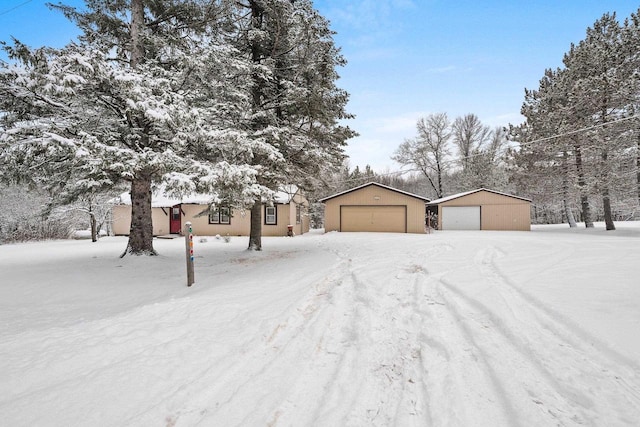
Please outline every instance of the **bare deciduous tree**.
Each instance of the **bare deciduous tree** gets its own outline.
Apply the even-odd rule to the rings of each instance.
[[[470,160],[470,156],[481,147],[491,138],[491,131],[489,127],[482,124],[479,118],[474,114],[466,114],[465,116],[456,118],[453,122],[451,127],[452,131],[453,142],[457,147],[463,171],[468,171]]]
[[[443,177],[449,165],[446,158],[450,155],[451,143],[450,145],[451,133],[450,122],[446,113],[436,113],[419,119],[417,123],[418,137],[411,139],[406,139],[395,152],[392,159],[405,166],[412,166],[416,168],[426,177],[435,193],[437,198],[443,197]]]

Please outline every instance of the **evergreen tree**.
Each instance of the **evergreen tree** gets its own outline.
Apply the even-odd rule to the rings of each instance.
[[[152,185],[165,179],[175,191],[208,190],[216,194],[221,186],[235,190],[239,200],[253,199],[260,190],[255,184],[256,168],[236,162],[252,150],[251,141],[234,126],[239,119],[234,116],[249,105],[233,79],[246,73],[246,64],[234,61],[238,56],[233,48],[224,43],[227,4],[192,1],[177,2],[136,0],[111,2],[91,0],[83,12],[67,6],[57,7],[83,30],[80,42],[59,50],[45,48],[32,50],[16,41],[14,47],[6,47],[10,58],[21,65],[4,64],[0,79],[2,98],[3,124],[8,131],[2,141],[2,161],[24,176],[37,168],[38,178],[62,189],[61,193],[75,194],[112,187],[125,180],[130,183],[132,206],[131,230],[126,254],[155,254],[152,243],[151,206]]]
[[[631,194],[631,175],[635,178],[634,203],[638,207],[640,160],[637,155],[640,150],[637,114],[639,87],[637,75],[640,64],[637,51],[640,41],[636,14],[621,27],[614,14],[606,14],[587,29],[585,39],[570,48],[563,58],[564,68],[553,71],[547,70],[537,91],[526,91],[522,113],[528,119],[524,125],[512,128],[512,136],[522,130],[520,152],[515,155],[516,162],[534,154],[538,156],[537,163],[523,162],[539,172],[544,171],[556,181],[547,192],[562,194],[567,219],[571,223],[570,200],[575,187],[579,195],[583,219],[587,227],[594,227],[590,205],[594,195],[601,196],[602,215],[608,231],[614,229],[614,203],[622,204]],[[540,187],[549,180],[532,181],[532,187]]]
[[[538,202],[545,200],[553,205],[553,195],[558,187],[558,183],[562,181],[562,201],[565,215],[569,223],[573,223],[572,205],[574,180],[580,195],[583,219],[587,228],[593,227],[585,170],[582,159],[582,150],[583,138],[579,133],[571,133],[580,119],[576,111],[576,106],[569,102],[570,90],[570,81],[565,69],[546,69],[537,90],[525,90],[525,99],[521,112],[527,119],[523,134],[524,138],[514,137],[521,142],[521,150],[514,155],[514,160],[527,166],[520,169],[518,178],[525,188],[529,188],[530,194],[537,194],[536,198]],[[569,153],[573,154],[575,167],[570,169],[567,157]],[[519,133],[513,127],[511,137]]]
[[[614,184],[612,175],[613,163],[611,157],[616,156],[619,149],[615,126],[606,124],[621,117],[624,110],[624,103],[621,97],[625,77],[621,41],[621,28],[614,14],[606,14],[587,30],[586,38],[573,48],[570,55],[565,56],[565,66],[573,84],[570,100],[573,104],[581,106],[582,121],[596,127],[588,135],[592,146],[599,154],[595,162],[596,168],[595,184],[602,197],[606,230],[615,229],[612,216],[610,196],[610,187]]]
[[[346,140],[355,134],[349,129],[338,124],[339,120],[351,117],[345,111],[348,95],[336,86],[337,75],[336,68],[346,63],[335,46],[327,22],[314,10],[309,0],[249,0],[246,4],[236,3],[239,10],[239,50],[245,52],[250,62],[250,116],[246,124],[246,130],[259,149],[254,150],[250,163],[257,171],[257,181],[267,191],[255,198],[251,211],[250,250],[261,250],[262,200],[282,185],[293,181],[310,191],[318,184],[318,178],[326,168],[339,168],[344,158],[343,149]]]
[[[623,65],[623,69],[624,75],[628,76],[624,86],[624,90],[621,95],[626,106],[625,111],[627,117],[633,117],[640,114],[640,81],[638,74],[640,67],[640,10],[625,20],[622,30],[621,39],[624,60]],[[632,131],[627,133],[630,138],[629,145],[635,148],[635,193],[638,207],[640,207],[640,119],[636,118],[631,122]]]

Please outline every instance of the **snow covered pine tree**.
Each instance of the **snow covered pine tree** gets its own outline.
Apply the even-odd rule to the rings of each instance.
[[[222,180],[226,190],[238,193],[238,199],[255,197],[255,168],[242,163],[232,163],[228,161],[245,141],[228,116],[245,108],[243,97],[229,75],[242,75],[232,47],[224,44],[222,23],[227,5],[194,0],[180,2],[135,0],[114,2],[89,0],[84,11],[68,6],[55,6],[78,25],[83,32],[78,41],[60,50],[45,48],[33,50],[17,41],[10,47],[5,47],[13,64],[1,64],[0,85],[3,116],[2,162],[13,166],[6,173],[30,173],[64,186],[81,186],[87,189],[110,188],[124,181],[130,184],[132,203],[131,231],[125,254],[155,254],[152,241],[151,202],[152,185],[163,180],[175,191],[192,191],[198,189],[211,192],[213,201]],[[214,162],[201,155],[213,150],[216,154]],[[80,177],[70,183],[60,176]]]

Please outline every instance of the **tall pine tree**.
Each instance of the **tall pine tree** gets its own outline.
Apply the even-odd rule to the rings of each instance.
[[[32,50],[17,42],[7,49],[10,57],[20,65],[5,64],[1,76],[3,122],[8,131],[3,141],[2,160],[16,166],[25,176],[28,171],[38,172],[43,181],[53,183],[68,193],[69,186],[76,186],[75,193],[82,194],[82,188],[111,187],[125,181],[130,183],[132,206],[131,228],[126,254],[155,254],[152,241],[151,206],[152,186],[164,180],[176,191],[208,190],[214,194],[222,187],[233,190],[242,199],[253,199],[260,189],[255,185],[256,168],[242,162],[250,148],[250,140],[238,126],[242,119],[237,113],[247,110],[248,100],[237,81],[246,71],[246,64],[234,59],[239,56],[232,46],[225,44],[228,5],[194,0],[178,2],[142,0],[108,2],[89,0],[85,11],[65,6],[57,7],[84,31],[78,44],[72,44],[61,50],[45,49]]]
[[[251,211],[250,250],[261,250],[262,204],[280,185],[294,183],[311,190],[317,185],[321,170],[328,167],[339,168],[344,158],[343,149],[347,139],[355,135],[352,130],[339,124],[339,120],[351,117],[345,111],[348,95],[336,86],[338,75],[335,68],[344,65],[345,61],[334,44],[328,22],[317,13],[309,0],[248,0],[245,5],[238,3],[239,16],[247,18],[238,20],[239,39],[238,50],[244,51],[250,62],[250,116],[245,127],[256,147],[250,162],[258,171],[257,182],[268,191],[255,198]]]

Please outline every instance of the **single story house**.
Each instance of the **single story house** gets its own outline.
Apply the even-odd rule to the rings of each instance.
[[[439,230],[502,230],[530,231],[531,225],[531,200],[517,196],[511,195],[488,189],[482,188],[434,200],[428,203],[427,212],[437,214]]]
[[[386,232],[409,233],[425,233],[425,205],[429,199],[377,183],[372,182],[357,187],[319,200],[325,205],[325,214],[324,218],[325,232],[335,231],[348,232]]]
[[[152,195],[152,219],[154,236],[176,234],[181,234],[186,222],[191,222],[193,233],[197,235],[215,235],[248,236],[250,232],[250,210],[245,211],[222,207],[207,213],[211,197],[204,195],[189,195],[179,199],[167,197],[160,191]],[[288,226],[292,226],[294,234],[302,234],[309,231],[309,203],[299,189],[295,186],[284,186],[275,195],[273,202],[264,204],[262,215],[262,236],[286,236],[288,232]],[[129,235],[131,219],[131,201],[129,193],[124,193],[118,199],[112,209],[112,229],[115,235]]]

